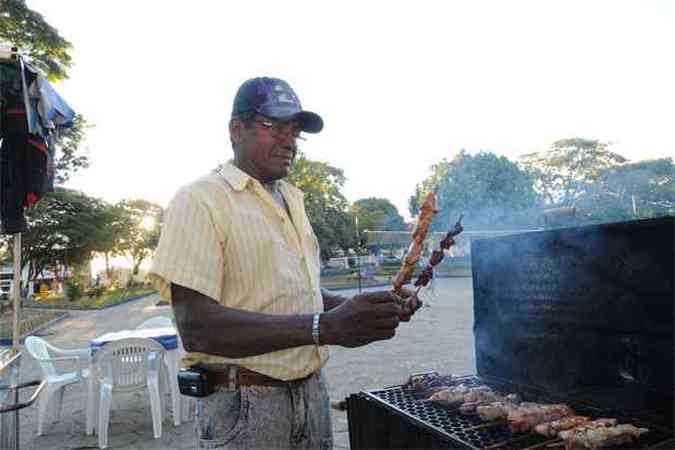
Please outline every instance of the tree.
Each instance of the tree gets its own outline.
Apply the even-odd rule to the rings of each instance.
[[[55,183],[61,185],[67,182],[74,173],[86,168],[90,166],[89,156],[78,151],[81,143],[84,138],[86,130],[92,127],[82,116],[77,114],[72,125],[59,131],[56,141],[57,150],[55,164]]]
[[[128,217],[125,210],[117,204],[115,205],[110,205],[106,203],[106,207],[102,214],[104,218],[102,221],[99,235],[94,250],[95,252],[103,255],[105,262],[105,270],[108,281],[112,279],[112,269],[110,266],[110,257],[123,254],[122,248],[122,241],[126,235],[126,229],[129,225]]]
[[[611,151],[609,143],[580,138],[572,138],[555,141],[549,150],[521,156],[521,165],[532,174],[535,180],[535,189],[544,196],[546,204],[550,206],[573,206],[577,200],[581,197],[590,185],[597,181],[604,170],[627,161],[624,157]]]
[[[578,209],[580,213],[579,222],[609,222],[662,216],[675,214],[675,166],[671,158],[642,161],[615,166],[601,171],[597,181],[591,185],[577,203]]]
[[[22,234],[22,258],[24,265],[29,264],[29,279],[33,280],[40,276],[45,269],[50,269],[58,276],[60,267],[65,272],[67,267],[82,265],[89,261],[91,254],[97,247],[107,217],[105,213],[107,206],[103,201],[72,190],[57,188],[55,192],[48,194],[37,204],[27,210],[28,231]],[[3,236],[6,241],[10,236]]]
[[[348,210],[349,205],[341,190],[344,186],[345,178],[342,170],[325,163],[308,159],[302,153],[298,153],[288,180],[304,192],[304,202],[309,220],[318,239],[321,249],[321,257],[326,260],[333,256],[339,249],[346,250],[355,246],[354,221]]]
[[[149,258],[159,242],[161,217],[164,210],[160,206],[142,199],[122,200],[115,205],[116,223],[112,226],[119,232],[119,239],[113,252],[128,255],[132,261],[134,275],[138,275],[140,264],[145,260]]]
[[[444,160],[432,167],[432,175],[416,187],[416,195],[410,199],[411,213],[419,210],[419,206],[429,192],[435,192],[437,197],[437,205],[440,211],[432,223],[432,229],[436,231],[446,231],[452,227],[460,215],[464,214],[464,226],[468,229],[499,229],[534,226],[539,220],[541,199],[534,190],[531,176],[505,157],[485,152],[481,152],[474,156],[468,154],[463,150],[451,161]]]
[[[58,31],[46,22],[42,15],[28,8],[24,0],[1,0],[0,5],[0,41],[5,41],[19,48],[21,52],[30,57],[35,65],[45,73],[50,80],[55,81],[67,78],[67,72],[72,65],[72,58],[70,54],[73,45],[60,35]]]
[[[400,231],[405,230],[405,222],[395,206],[388,199],[372,197],[358,200],[352,206],[352,214],[358,218],[358,232],[361,237],[364,230],[377,231]]]
[[[68,71],[72,66],[72,58],[70,54],[72,47],[71,43],[61,36],[57,30],[44,20],[42,15],[28,8],[24,0],[1,0],[0,5],[0,42],[6,42],[19,48],[20,52],[28,56],[32,64],[36,66],[52,81],[62,80],[68,78]],[[55,180],[56,184],[63,184],[69,179],[71,175],[81,169],[89,167],[89,157],[78,152],[79,146],[83,140],[85,132],[90,126],[81,115],[77,115],[72,125],[68,128],[61,130],[56,140],[57,154],[55,163],[56,169]]]

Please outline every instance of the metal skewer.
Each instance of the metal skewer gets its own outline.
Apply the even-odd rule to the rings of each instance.
[[[495,422],[490,422],[470,427],[463,429],[463,431],[468,431],[477,430],[490,427],[502,425],[505,423],[501,421],[493,421]]]

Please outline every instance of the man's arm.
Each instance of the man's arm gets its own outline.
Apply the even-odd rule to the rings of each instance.
[[[171,283],[172,305],[183,344],[187,351],[204,353],[232,358],[241,358],[304,345],[313,345],[311,333],[312,315],[271,315],[224,307],[211,298],[191,289]]]
[[[311,331],[313,315],[272,315],[224,307],[211,298],[191,289],[171,283],[172,304],[179,332],[186,350],[233,358],[247,357],[299,346],[314,344]],[[374,341],[389,339],[394,336],[402,309],[394,303],[391,292],[373,292],[357,296],[342,303],[330,311],[322,314],[320,324],[320,344],[325,345],[339,345],[349,347],[357,347]]]

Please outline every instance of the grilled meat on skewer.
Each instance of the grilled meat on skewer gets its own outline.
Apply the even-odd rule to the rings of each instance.
[[[509,412],[517,407],[517,402],[512,402],[506,401],[504,402],[495,402],[490,404],[484,405],[480,405],[476,407],[476,411],[481,419],[485,421],[490,421],[506,419]]]
[[[600,447],[612,446],[616,446],[631,442],[638,438],[643,434],[650,431],[646,428],[639,428],[631,424],[619,424],[614,426],[602,427],[580,427],[568,431],[572,432],[564,439],[566,450],[581,449],[587,449],[594,450]]]
[[[520,432],[527,432],[531,430],[537,425],[546,422],[557,420],[575,414],[569,406],[562,404],[530,404],[526,405],[523,403],[516,409],[508,413],[507,420],[510,431],[515,433]]]
[[[488,386],[469,386],[462,384],[441,390],[436,392],[429,397],[428,400],[446,406],[457,407],[466,402],[474,402],[479,400],[479,398],[483,398],[487,400],[488,397],[492,398],[494,394]]]
[[[432,220],[437,211],[436,202],[436,198],[433,193],[429,193],[426,198],[420,209],[420,214],[418,222],[412,234],[412,240],[405,257],[402,266],[393,283],[394,292],[403,297],[402,287],[411,280],[414,269],[420,258],[423,246],[424,239],[425,239]]]
[[[458,235],[463,231],[463,227],[461,223],[463,216],[464,215],[460,215],[460,217],[454,226],[453,229],[448,232],[444,238],[440,243],[440,248],[444,250],[448,250],[455,242],[454,237]]]
[[[411,390],[415,393],[420,393],[445,389],[456,384],[457,382],[452,374],[446,375],[440,375],[434,372],[432,373],[415,375],[411,375],[405,384],[401,385],[404,390]]]
[[[444,251],[449,249],[455,242],[454,237],[461,233],[463,230],[461,223],[463,216],[462,214],[454,226],[452,230],[449,231],[441,242],[438,249],[433,251],[428,263],[414,284],[417,287],[421,287],[426,286],[433,277],[433,266],[435,266],[441,262],[444,256]]]
[[[444,251],[441,249],[436,249],[435,251],[434,249],[430,258],[429,263],[433,266],[434,266],[440,263],[444,256]]]
[[[614,418],[600,418],[588,422],[582,425],[576,427],[572,429],[560,431],[558,434],[558,437],[565,441],[569,440],[573,434],[577,431],[581,432],[585,430],[597,428],[602,428],[615,426],[618,424],[618,420]]]
[[[503,401],[508,402],[515,402],[519,401],[518,395],[512,394],[505,396],[495,392],[487,386],[477,386],[469,387],[464,385],[460,385],[455,387],[442,390],[433,394],[428,400],[446,406],[455,407],[459,407],[462,414],[473,414],[479,406]]]
[[[424,268],[417,280],[415,281],[414,286],[418,287],[427,285],[429,282],[433,277],[433,269],[431,265],[428,265],[428,266]]]
[[[560,431],[568,430],[585,424],[589,422],[590,418],[586,416],[570,416],[549,422],[546,422],[536,425],[534,429],[536,433],[549,438],[557,436]]]
[[[509,394],[505,396],[499,394],[495,394],[492,396],[484,396],[476,401],[466,402],[460,406],[460,414],[475,414],[478,412],[478,408],[497,404],[508,405],[517,405],[520,401],[520,397],[516,394]],[[488,419],[491,421],[497,419]]]

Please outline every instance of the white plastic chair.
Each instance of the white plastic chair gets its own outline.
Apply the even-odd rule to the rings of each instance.
[[[154,439],[161,437],[162,429],[160,385],[160,379],[162,375],[162,364],[165,353],[164,348],[154,340],[145,338],[127,338],[105,344],[102,348],[95,353],[92,366],[92,373],[89,384],[90,396],[88,406],[88,414],[98,413],[97,428],[99,448],[106,448],[108,444],[108,427],[113,393],[126,393],[148,388],[153,424]],[[86,431],[89,436],[92,431],[88,426]],[[94,392],[98,384],[99,393]]]
[[[196,410],[196,399],[193,397],[182,395],[180,395],[181,399],[180,409],[181,417],[182,421],[189,422],[193,417],[193,415]],[[181,361],[187,353],[184,348],[181,339],[180,334],[177,334],[177,338],[178,350],[177,355],[178,361]],[[176,386],[178,384],[176,378]]]
[[[136,329],[161,328],[174,327],[172,320],[168,317],[162,316],[156,316],[146,320],[136,327]]]
[[[178,384],[177,378],[180,361],[183,355],[182,347],[179,334],[178,337],[178,348],[176,352],[168,351],[166,352],[164,361],[168,370],[169,378],[168,386],[169,385],[172,402],[173,417],[175,426],[180,426],[182,417],[185,422],[185,411],[189,406],[185,397],[181,396]],[[146,320],[136,327],[136,329],[163,328],[176,328],[171,318],[164,316],[156,316]],[[183,416],[180,415],[183,410]]]
[[[25,347],[32,357],[37,360],[47,381],[47,386],[40,395],[38,407],[38,421],[37,434],[42,436],[49,404],[56,395],[57,400],[55,420],[59,418],[62,410],[63,397],[66,386],[84,381],[90,376],[90,371],[84,367],[89,366],[90,356],[90,348],[68,350],[55,347],[40,337],[28,336],[25,342]],[[77,369],[71,372],[58,371],[54,363],[61,361],[74,361]]]

